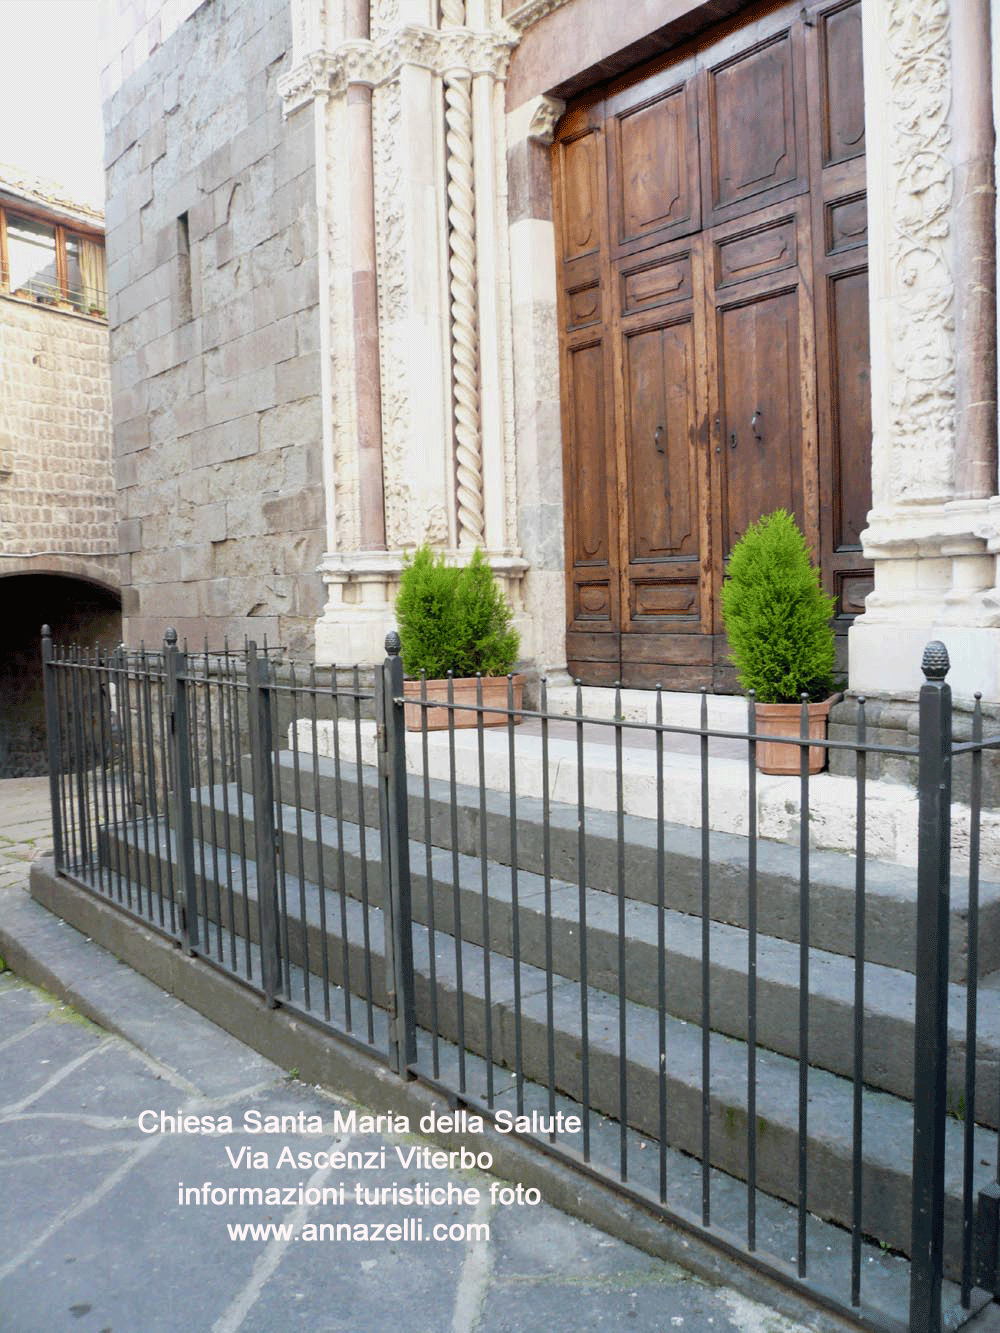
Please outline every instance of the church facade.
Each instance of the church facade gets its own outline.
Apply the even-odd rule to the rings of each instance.
[[[750,521],[782,505],[798,517],[832,595],[851,689],[904,698],[920,684],[919,654],[930,637],[948,644],[955,692],[1000,703],[1000,499],[997,473],[995,117],[998,32],[985,0],[818,0],[749,4],[734,0],[310,0],[165,0],[142,11],[113,0],[107,36],[108,250],[118,495],[130,547],[122,566],[127,635],[150,638],[169,620],[193,635],[264,634],[322,662],[379,660],[405,552],[426,541],[461,562],[480,546],[509,588],[527,665],[597,684],[732,689],[718,599],[728,552]]]

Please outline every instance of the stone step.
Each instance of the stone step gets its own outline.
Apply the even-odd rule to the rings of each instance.
[[[665,906],[700,918],[703,909],[702,840],[699,829],[669,821],[660,825],[644,811],[623,817],[625,890],[628,899],[655,904],[658,899],[658,836],[662,827]],[[865,962],[913,972],[916,958],[916,869],[869,858],[865,862]],[[377,771],[370,764],[355,765],[353,733],[338,759],[319,757],[314,773],[311,751],[279,755],[280,798],[299,802],[304,811],[337,809],[336,766],[341,772],[340,802],[344,818],[378,827]],[[522,868],[542,875],[547,861],[552,875],[574,885],[579,879],[579,816],[577,804],[549,801],[517,789],[517,861]],[[810,853],[810,943],[830,953],[853,957],[855,941],[856,859],[852,854],[815,850]],[[758,931],[778,939],[797,942],[800,928],[800,849],[761,839],[756,845]],[[508,864],[511,850],[509,794],[455,779],[457,846],[462,854],[479,857],[485,828],[486,857],[493,863]],[[749,923],[749,841],[743,836],[713,831],[708,840],[709,918],[746,929]],[[408,779],[409,835],[421,843],[428,835],[434,847],[452,846],[451,785],[446,777],[429,777],[425,783],[423,773],[411,772]],[[618,879],[618,829],[616,812],[590,807],[585,812],[586,885],[615,893]],[[1000,883],[983,882],[979,887],[979,955],[981,976],[1000,970]],[[964,983],[967,974],[968,882],[957,878],[952,885],[949,940],[951,980]]]
[[[648,1006],[569,979],[553,978],[525,961],[517,969],[508,956],[437,930],[434,942],[434,997],[432,1008],[430,936],[424,926],[414,925],[415,998],[418,1024],[442,1037],[536,1082],[547,1082],[551,1031],[555,1089],[581,1105],[584,1097],[583,1023],[586,1012],[588,1104],[593,1112],[616,1118],[624,1104],[627,1125],[648,1136],[658,1136],[661,1092],[667,1109],[667,1136],[671,1146],[696,1156],[703,1154],[703,1034],[699,1024],[665,1015],[662,1050],[659,1015]],[[867,1088],[863,1091],[864,1234],[905,1253],[909,1244],[913,1112],[905,1099]],[[851,1219],[852,1089],[850,1081],[823,1069],[809,1070],[806,1208],[818,1217],[849,1227]],[[793,1203],[797,1198],[799,1061],[758,1047],[755,1058],[757,1184],[762,1192]],[[709,1035],[709,1157],[713,1167],[744,1179],[747,1156],[747,1046],[737,1039],[716,1031]],[[373,958],[371,994],[375,1003],[383,1002],[381,912],[348,899],[326,915],[329,983],[340,986],[345,955],[351,970],[351,986],[364,985],[360,956],[366,932]],[[288,875],[285,887],[290,916],[287,944],[299,987],[303,967],[310,972],[314,1008],[321,1008],[318,890]],[[946,1223],[944,1247],[947,1274],[956,1277],[960,1267],[962,1126],[956,1118],[946,1125]],[[222,930],[204,943],[210,956],[244,947],[241,906],[221,886],[218,899],[209,887],[210,914],[218,904]],[[128,864],[154,873],[167,854],[161,829],[144,830]],[[975,1130],[975,1189],[994,1180],[996,1135],[985,1129]],[[254,864],[245,862],[251,938],[256,935],[256,881]],[[233,855],[225,873],[242,885],[242,866]],[[206,870],[225,854],[208,849]],[[130,829],[117,846],[136,841]]]
[[[586,809],[616,811],[619,786],[615,755],[617,733],[621,733],[623,756],[621,787],[624,813],[643,815],[657,807],[657,756],[653,733],[646,720],[624,721],[620,729],[606,719],[583,724],[583,778],[580,782],[576,723],[568,717],[554,717],[545,723],[548,733],[548,782],[551,799],[576,806],[581,790]],[[753,810],[759,838],[797,846],[800,834],[800,778],[750,773],[745,714],[738,726],[714,729],[709,741],[708,826],[712,831],[747,836]],[[866,855],[888,864],[916,866],[918,802],[914,787],[888,781],[866,783]],[[663,732],[664,817],[672,823],[700,829],[703,811],[700,741],[696,721],[681,731]],[[823,772],[809,780],[809,842],[815,849],[854,853],[856,846],[856,786],[853,778]],[[542,796],[542,719],[529,711],[513,730],[517,794]],[[483,732],[483,780],[492,790],[508,791],[510,780],[509,736],[507,727],[490,727]],[[461,728],[453,731],[457,781],[474,787],[481,778],[477,728]],[[1000,879],[1000,810],[982,810],[980,866],[982,879]],[[316,727],[319,754],[330,757],[338,743],[343,755],[354,755],[355,724],[323,722]],[[952,844],[956,872],[967,869],[970,828],[970,809],[956,800],[952,810]],[[450,777],[450,734],[444,729],[427,735],[428,766],[432,777]],[[423,772],[423,736],[413,731],[406,736],[408,771]],[[287,734],[304,755],[312,746],[312,722],[302,719]],[[367,722],[361,726],[363,762],[375,763],[375,723]]]
[[[304,886],[308,924],[319,931],[319,879],[332,886],[343,880],[351,907],[363,899],[376,909],[382,906],[381,843],[367,833],[363,880],[359,826],[344,819],[340,839],[336,820],[323,815],[317,843],[314,819],[305,820],[300,832],[294,809],[282,806],[276,823],[283,829],[286,878]],[[633,900],[624,907],[624,972],[619,957],[619,904],[616,896],[592,889],[585,892],[587,976],[592,988],[655,1009],[659,994],[659,909]],[[869,1085],[909,1099],[913,1085],[913,976],[875,963],[864,968],[864,1078]],[[579,886],[521,871],[516,878],[518,951],[523,963],[544,970],[549,956],[555,977],[577,983],[581,973]],[[848,1077],[854,1068],[854,960],[813,947],[809,951],[810,989],[809,1046],[812,1064]],[[798,1051],[798,1004],[801,952],[798,945],[758,934],[756,955],[757,1043],[762,1047],[794,1057]],[[741,1040],[748,1035],[748,931],[715,921],[709,925],[709,1021],[712,1029]],[[700,1024],[702,1016],[702,919],[667,908],[663,914],[665,1010],[669,1015]],[[455,935],[455,859],[449,850],[433,849],[431,859],[432,897],[429,893],[424,846],[411,842],[412,908],[415,922],[427,927],[432,903],[435,932]],[[214,823],[217,845],[199,844],[195,859],[201,894],[212,904],[227,902],[230,884],[241,891],[245,865],[236,854],[240,848],[236,793],[231,793],[228,844],[235,854],[225,862],[226,831],[220,814]],[[980,1000],[977,1051],[977,1120],[996,1127],[998,1121],[995,1069],[1000,1063],[1000,1020],[990,992]],[[485,863],[490,949],[510,959],[514,953],[513,881],[508,867]],[[463,939],[481,946],[485,937],[483,905],[484,866],[479,858],[458,854],[458,916]],[[954,983],[949,988],[949,1095],[957,1109],[964,1099],[966,988]],[[162,842],[151,870],[133,856],[131,873],[143,882],[163,882],[166,849]],[[244,843],[253,846],[251,798],[244,796]],[[339,910],[340,896],[334,889],[327,897],[327,930],[341,929],[329,916]],[[293,892],[289,901],[293,932],[300,932],[301,905]],[[319,957],[322,939],[317,933],[308,946],[310,956]],[[142,854],[145,835],[129,839]],[[213,825],[207,814],[201,822],[210,833]],[[357,961],[351,968],[351,977],[359,977]],[[212,808],[206,791],[203,810]]]

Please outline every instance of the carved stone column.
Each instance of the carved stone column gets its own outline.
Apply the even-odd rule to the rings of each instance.
[[[955,244],[963,205],[955,184],[964,169],[962,133],[956,138],[953,0],[881,0],[863,5],[869,228],[873,433],[873,507],[861,542],[875,565],[875,588],[850,633],[850,686],[865,693],[898,693],[919,689],[922,646],[932,637],[946,642],[954,666],[952,686],[958,696],[979,689],[990,699],[1000,699],[1000,599],[995,588],[998,536],[995,480],[983,485],[984,434],[969,453],[960,437],[966,423],[983,410],[958,399],[958,377],[977,356],[983,318],[970,307],[968,288],[979,271],[964,243]],[[987,46],[986,57],[962,66],[961,77],[975,85],[962,90],[962,107],[992,99]]]
[[[496,169],[498,105],[513,36],[486,0],[448,0],[432,0],[373,0],[369,9],[363,0],[292,0],[296,7],[294,65],[280,85],[287,112],[313,98],[323,127],[326,192],[320,226],[321,320],[330,390],[325,389],[328,547],[321,566],[329,597],[316,631],[317,661],[380,661],[404,552],[427,540],[462,560],[482,545],[495,568],[515,582],[524,568],[513,541],[513,469],[509,307],[495,293],[508,290],[507,255],[495,199],[504,197]],[[485,452],[480,403],[484,391],[490,415]]]

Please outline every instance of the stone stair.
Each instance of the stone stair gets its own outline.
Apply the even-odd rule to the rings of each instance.
[[[505,790],[480,790],[466,762],[455,785],[457,816],[452,818],[452,784],[441,775],[423,777],[421,737],[409,737],[408,799],[414,924],[415,986],[421,1069],[429,1070],[431,1031],[544,1089],[548,1076],[550,1014],[558,1097],[581,1102],[583,1008],[589,1021],[589,1104],[595,1113],[618,1119],[622,1094],[620,1032],[623,1025],[627,1125],[640,1136],[657,1137],[660,1111],[657,825],[647,814],[623,814],[620,859],[617,813],[588,800],[585,821],[586,988],[581,987],[579,825],[576,801],[543,801],[527,780],[535,737],[517,735],[517,886],[511,874],[511,799]],[[709,969],[710,1155],[712,1166],[738,1179],[746,1173],[747,1112],[748,843],[737,831],[713,831],[706,878],[699,830],[672,821],[664,826],[665,1096],[670,1147],[697,1156],[702,1152],[702,903],[707,882]],[[339,806],[334,759],[284,752],[277,768],[281,800],[276,809],[288,920],[287,951],[295,1003],[303,1004],[306,974],[315,1006],[322,991],[320,881],[326,884],[327,985],[355,995],[354,1027],[363,1026],[366,1002],[385,1008],[381,844],[375,767],[339,757]],[[864,1174],[863,1229],[881,1245],[903,1251],[908,1247],[912,1137],[915,871],[904,865],[872,860],[866,867]],[[853,1041],[855,867],[852,857],[827,849],[810,856],[808,1209],[814,1216],[850,1226]],[[798,1142],[799,849],[763,840],[757,845],[756,1054],[757,1179],[762,1193],[795,1203]],[[248,779],[242,792],[205,789],[195,794],[199,893],[214,924],[205,945],[220,957],[253,949],[258,939],[255,867],[238,853],[254,844]],[[955,1277],[960,1261],[967,904],[958,891],[952,906],[949,1079],[947,1272]],[[995,1176],[1000,1022],[993,988],[981,996],[977,1050],[976,1189]],[[132,881],[166,884],[167,846],[162,828],[133,825],[105,845],[105,860]],[[1000,885],[981,885],[980,955],[993,970],[1000,941]],[[618,949],[619,910],[624,916],[624,963]],[[434,914],[434,994],[429,925]],[[641,761],[630,749],[627,762],[633,777]],[[519,963],[514,962],[515,892]],[[506,754],[507,736],[489,738]]]

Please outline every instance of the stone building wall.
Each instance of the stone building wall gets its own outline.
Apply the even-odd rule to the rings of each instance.
[[[60,573],[91,578],[114,588],[117,583],[115,513],[110,434],[110,407],[107,330],[103,322],[0,295],[0,576],[35,572]]]
[[[115,482],[118,490],[125,641],[158,643],[168,622],[194,643],[266,638],[299,655],[311,649],[314,622],[322,607],[322,585],[316,570],[324,548],[325,512],[321,467],[315,182],[312,122],[308,114],[283,120],[275,82],[284,67],[291,40],[287,0],[208,0],[119,85],[106,107],[109,128],[106,224],[114,413]]]

